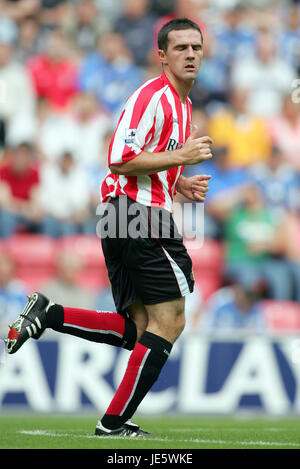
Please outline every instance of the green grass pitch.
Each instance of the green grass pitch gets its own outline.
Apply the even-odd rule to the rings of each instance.
[[[300,449],[300,418],[266,418],[200,417],[171,417],[136,418],[135,422],[145,429],[153,434],[146,439],[131,439],[123,437],[105,438],[100,438],[93,435],[97,417],[73,415],[63,416],[34,415],[30,414],[19,416],[14,413],[0,416],[0,449],[7,449],[148,449]]]

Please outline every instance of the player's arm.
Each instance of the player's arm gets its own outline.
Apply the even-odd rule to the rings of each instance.
[[[213,157],[212,156],[210,145],[213,143],[211,138],[207,136],[196,138],[194,131],[188,139],[183,147],[180,149],[169,151],[154,153],[144,151],[134,158],[124,163],[114,164],[110,165],[110,169],[113,174],[136,175],[147,175],[166,170],[183,165],[195,165]]]
[[[183,161],[182,157],[179,151],[175,150],[171,151],[153,153],[144,151],[139,155],[133,159],[127,162],[119,164],[114,165],[110,165],[110,169],[113,174],[136,175],[147,175],[169,169],[173,167],[182,165]]]

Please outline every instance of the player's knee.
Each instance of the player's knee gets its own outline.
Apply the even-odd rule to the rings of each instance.
[[[185,317],[184,312],[178,312],[166,325],[165,323],[165,328],[168,332],[169,340],[173,343],[177,340],[183,331],[185,327]]]

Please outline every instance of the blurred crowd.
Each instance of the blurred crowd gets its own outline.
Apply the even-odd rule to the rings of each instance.
[[[198,23],[204,34],[204,56],[200,72],[190,95],[193,103],[193,120],[198,126],[199,135],[210,135],[214,142],[212,160],[199,166],[185,168],[184,175],[211,174],[210,188],[205,205],[205,238],[215,240],[224,247],[223,284],[217,300],[210,298],[210,327],[221,327],[229,323],[234,327],[250,324],[254,327],[263,328],[261,321],[255,321],[257,300],[263,295],[274,300],[300,302],[300,79],[300,6],[298,1],[254,0],[0,0],[0,238],[5,241],[17,233],[44,234],[55,239],[74,234],[94,235],[100,182],[107,171],[107,149],[121,109],[129,95],[143,82],[161,73],[156,44],[157,33],[163,23],[177,16],[187,16]],[[24,296],[24,286],[14,278],[12,260],[2,251],[0,266],[0,319],[13,316]],[[71,265],[72,259],[63,257],[58,268],[60,274],[66,264]],[[111,300],[102,292],[94,304]],[[75,293],[69,292],[69,299],[74,298]]]

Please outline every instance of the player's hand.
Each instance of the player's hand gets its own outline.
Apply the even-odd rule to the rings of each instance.
[[[190,177],[185,177],[181,176],[178,181],[176,187],[178,192],[179,192],[185,197],[190,200],[198,202],[204,202],[207,193],[209,189],[208,184],[209,186],[209,181],[211,177],[210,175],[197,175]]]
[[[183,157],[184,162],[182,163],[185,165],[194,165],[202,162],[212,158],[211,145],[213,144],[213,140],[209,136],[197,137],[197,132],[198,130],[196,126],[193,126],[191,134],[187,140],[185,144],[180,151]]]

